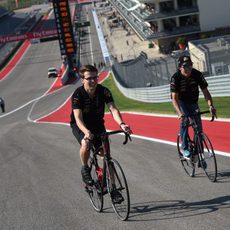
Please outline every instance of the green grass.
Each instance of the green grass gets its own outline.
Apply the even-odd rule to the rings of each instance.
[[[110,76],[110,77],[105,80],[102,84],[110,89],[113,95],[116,104],[120,111],[124,111],[143,112],[150,113],[171,114],[175,114],[173,107],[171,102],[161,103],[149,103],[141,102],[127,98],[122,94],[121,93],[116,86],[114,81],[111,75]],[[226,118],[230,118],[230,97],[215,97],[214,99],[213,97],[215,108],[216,106],[218,118],[219,117]],[[201,110],[207,110],[208,108],[207,103],[202,97],[199,101],[199,103]]]

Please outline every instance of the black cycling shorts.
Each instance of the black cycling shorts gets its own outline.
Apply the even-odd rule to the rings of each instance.
[[[72,132],[75,137],[80,145],[81,145],[81,142],[85,135],[84,134],[78,127],[76,124],[71,124]],[[96,149],[100,147],[102,144],[100,137],[94,137],[93,144],[94,145]],[[94,131],[95,132],[91,131],[94,134],[99,134],[106,131],[104,130],[106,129],[101,129],[100,133],[98,130],[98,132]]]

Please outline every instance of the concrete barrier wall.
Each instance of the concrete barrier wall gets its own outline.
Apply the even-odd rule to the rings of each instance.
[[[116,78],[116,73],[112,72],[115,82],[118,88],[122,93],[125,96],[131,99],[137,100],[138,101],[154,103],[169,102],[171,101],[170,92],[170,86],[169,84],[161,86],[154,87],[134,88],[127,88],[121,85],[117,79]],[[206,78],[207,81],[209,85],[209,90],[213,97],[217,97],[230,96],[230,74],[226,75],[220,75]],[[204,97],[202,93],[200,93],[200,97]]]

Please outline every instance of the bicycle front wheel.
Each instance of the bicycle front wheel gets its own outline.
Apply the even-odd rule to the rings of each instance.
[[[210,140],[207,135],[203,134],[202,137],[202,142],[200,142],[200,138],[198,142],[199,152],[199,157],[200,165],[204,171],[209,180],[213,182],[216,182],[217,176],[217,164],[215,154]]]
[[[188,160],[184,159],[183,154],[181,151],[180,144],[181,146],[181,141],[180,134],[178,134],[177,139],[177,145],[178,155],[181,163],[187,175],[191,176],[189,177],[194,177],[195,171],[195,165],[193,161],[192,160]]]
[[[130,210],[130,199],[128,186],[126,178],[124,173],[120,165],[117,160],[113,159],[110,159],[108,163],[106,172],[107,176],[106,178],[108,191],[112,202],[112,206],[119,219],[123,220],[123,221],[128,219],[129,214]],[[120,199],[119,201],[115,201],[113,195],[114,190],[120,194]]]
[[[89,196],[90,200],[91,203],[93,207],[97,212],[101,212],[103,208],[103,193],[102,188],[97,176],[95,164],[92,164],[91,167],[91,175],[94,182],[95,183],[91,186],[86,186],[86,190]]]

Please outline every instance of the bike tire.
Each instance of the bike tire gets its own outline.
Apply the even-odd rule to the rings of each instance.
[[[94,209],[98,212],[102,212],[103,208],[103,191],[100,182],[98,181],[98,177],[96,172],[96,168],[95,164],[92,164],[90,168],[91,168],[91,175],[94,182],[92,186],[86,186],[86,190],[89,196],[90,201]]]
[[[194,177],[195,173],[195,164],[190,160],[188,160],[183,157],[183,153],[181,152],[180,143],[180,134],[178,134],[177,139],[177,145],[178,155],[183,168],[187,175],[191,177]]]
[[[199,156],[199,160],[201,168],[203,169],[206,175],[211,182],[216,182],[217,178],[217,163],[216,158],[211,141],[210,140],[206,134],[202,134],[202,143],[199,137],[197,141],[197,144],[199,151],[198,150]]]
[[[118,162],[118,161],[114,159],[110,159],[108,162],[106,169],[106,180],[108,191],[112,204],[113,209],[114,211],[117,215],[120,220],[124,221],[128,219],[130,211],[130,199],[128,186],[126,178],[122,168]],[[116,188],[121,194],[123,198],[123,201],[119,203],[113,202],[111,194],[111,192],[113,188],[112,184],[114,184]]]

